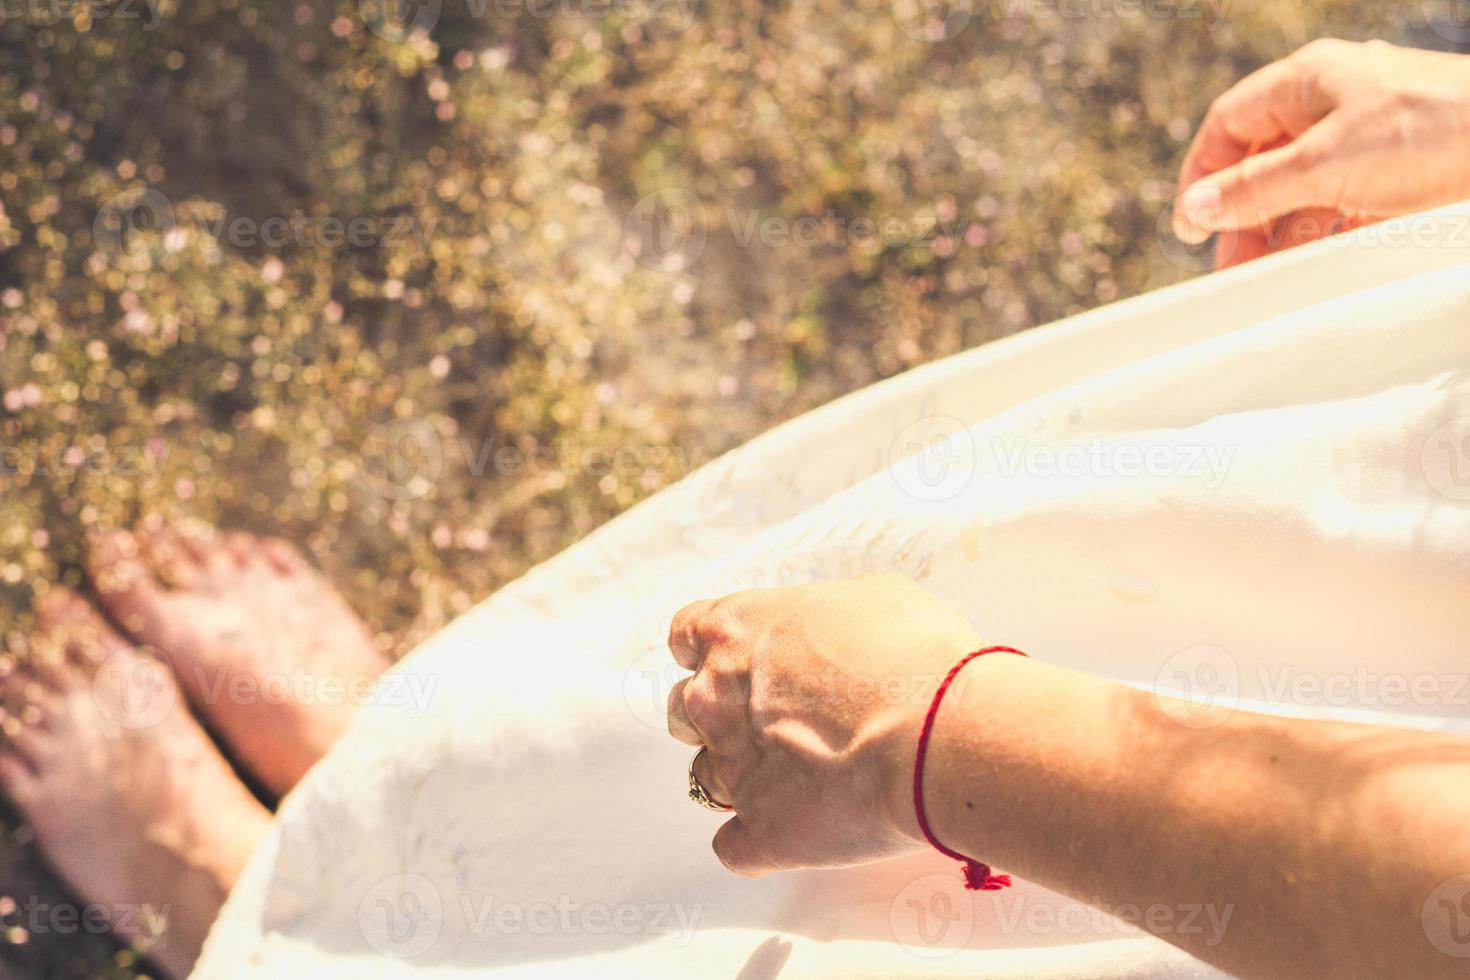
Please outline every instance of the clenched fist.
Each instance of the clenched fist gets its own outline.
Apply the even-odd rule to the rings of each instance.
[[[671,734],[692,745],[708,746],[694,773],[713,798],[732,805],[737,813],[716,833],[714,849],[726,867],[748,876],[795,867],[838,867],[873,862],[924,845],[913,811],[912,788],[915,747],[925,713],[941,680],[961,657],[983,645],[975,628],[958,612],[903,576],[884,575],[807,586],[749,591],[687,605],[673,620],[668,641],[678,663],[695,672],[671,690],[668,715]]]

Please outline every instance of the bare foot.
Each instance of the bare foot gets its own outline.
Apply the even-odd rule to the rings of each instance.
[[[91,551],[91,573],[107,610],[136,641],[164,651],[191,703],[240,760],[273,793],[284,796],[344,733],[387,665],[365,627],[340,596],[289,544],[238,533],[191,532],[154,524],[131,534],[115,533],[96,536]]]
[[[49,860],[93,914],[105,908],[109,926],[125,941],[140,947],[171,977],[187,974],[224,899],[269,824],[269,814],[247,791],[185,706],[167,666],[114,634],[93,608],[73,594],[55,589],[37,611],[41,629],[22,665],[7,661],[0,682],[0,700],[6,712],[5,737],[0,740],[0,783],[25,815]]]

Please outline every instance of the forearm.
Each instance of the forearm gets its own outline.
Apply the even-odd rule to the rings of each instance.
[[[994,654],[970,664],[941,706],[925,766],[926,811],[937,837],[950,847],[1086,902],[1179,910],[1182,905],[1204,905],[1229,922],[1224,931],[1164,936],[1206,960],[1247,977],[1463,976],[1466,963],[1435,948],[1425,930],[1420,911],[1436,886],[1470,868],[1470,742],[1445,736],[1365,726],[1294,721],[1236,711],[1211,727],[1191,728],[1176,722],[1171,703],[1116,684],[1011,655]]]

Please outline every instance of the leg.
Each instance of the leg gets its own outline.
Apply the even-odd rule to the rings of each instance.
[[[106,610],[134,640],[165,652],[191,705],[272,793],[283,796],[347,729],[387,663],[358,618],[329,584],[288,544],[238,533],[190,532],[154,524],[131,534],[101,534],[93,540],[89,566]]]
[[[60,874],[80,896],[109,910],[110,924],[126,941],[142,945],[167,974],[179,978],[188,972],[225,897],[269,823],[269,814],[247,791],[186,708],[168,668],[114,634],[91,607],[74,595],[56,590],[38,610],[42,630],[23,666],[13,666],[0,682],[6,736],[0,743],[0,782],[33,827],[43,849]]]

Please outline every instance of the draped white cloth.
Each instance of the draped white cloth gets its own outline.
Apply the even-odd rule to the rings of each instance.
[[[1470,204],[1287,253],[981,347],[866,389],[771,431],[661,493],[482,603],[396,666],[352,731],[290,796],[215,925],[195,977],[737,977],[1209,977],[1217,972],[1119,920],[1024,882],[1002,893],[964,893],[955,863],[927,854],[852,871],[788,873],[750,882],[722,871],[708,845],[720,819],[684,799],[688,749],[664,735],[662,698],[678,675],[663,644],[669,616],[689,599],[890,569],[910,574],[967,613],[990,639],[1060,664],[1200,699],[1181,724],[1207,724],[1234,709],[1336,715],[1415,725],[1466,726],[1470,714],[1470,404]],[[1220,935],[1230,909],[1168,909],[1170,929]],[[1168,761],[1170,778],[1191,779],[1188,759]]]

